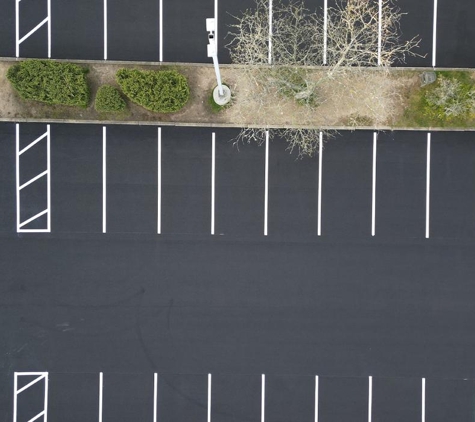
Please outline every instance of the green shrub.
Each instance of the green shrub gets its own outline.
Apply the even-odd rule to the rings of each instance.
[[[50,61],[46,60],[26,60],[9,67],[7,74],[7,78],[18,92],[21,98],[28,100],[34,100],[46,103],[52,105],[57,105],[78,106],[86,108],[89,102],[90,95],[89,88],[87,84],[86,76],[88,69],[74,64]]]
[[[100,112],[118,112],[122,111],[126,108],[126,104],[119,92],[115,87],[108,85],[103,85],[98,89],[95,100],[95,109]]]
[[[117,81],[123,92],[134,102],[151,111],[162,113],[170,113],[178,111],[186,104],[189,98],[190,94],[188,83],[185,77],[176,71],[172,70],[154,71],[147,71],[123,69],[119,69],[116,75]]]

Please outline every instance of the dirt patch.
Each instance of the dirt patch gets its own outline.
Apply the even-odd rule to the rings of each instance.
[[[204,65],[174,65],[173,68],[184,74],[189,81],[191,92],[190,100],[180,112],[172,114],[160,114],[148,111],[129,101],[126,112],[116,115],[95,112],[93,102],[97,89],[104,84],[116,85],[115,74],[119,68],[136,68],[146,70],[166,68],[161,66],[129,64],[123,65],[104,63],[92,63],[88,65],[89,70],[88,79],[91,90],[91,104],[85,109],[60,106],[51,106],[31,101],[22,101],[6,79],[6,71],[13,62],[0,62],[0,117],[11,118],[95,120],[109,120],[155,122],[214,124],[218,123],[244,126],[253,125],[286,127],[291,126],[325,127],[332,126],[390,126],[400,118],[404,110],[409,93],[418,88],[419,72],[411,72],[394,69],[390,72],[379,71],[355,72],[347,72],[344,77],[324,81],[319,86],[320,97],[326,99],[317,108],[311,109],[297,104],[294,100],[266,92],[257,84],[245,76],[244,71],[238,67],[222,66],[222,80],[231,88],[233,95],[233,102],[230,107],[218,113],[213,112],[209,103],[209,97],[216,83],[213,66]],[[322,79],[324,70],[316,69],[311,75],[316,81]]]

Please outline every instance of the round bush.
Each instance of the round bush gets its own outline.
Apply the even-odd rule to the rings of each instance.
[[[115,87],[108,85],[103,85],[98,89],[95,100],[95,109],[100,112],[118,112],[122,111],[126,108],[126,104],[124,100],[121,96],[119,92]]]
[[[52,105],[58,105],[77,106],[85,108],[88,106],[90,95],[89,88],[87,84],[86,75],[89,69],[70,63],[57,62],[46,60],[26,60],[9,67],[7,74],[7,78],[23,99],[40,101]]]
[[[187,80],[183,75],[174,70],[152,71],[147,71],[123,69],[119,69],[116,75],[117,82],[124,93],[134,102],[151,111],[162,113],[169,113],[176,112],[183,108],[190,96],[190,92]]]

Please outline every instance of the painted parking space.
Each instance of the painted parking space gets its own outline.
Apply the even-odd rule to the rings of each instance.
[[[232,141],[238,134],[237,130],[223,130],[216,131],[216,225],[215,234],[241,236],[251,235],[260,236],[264,231],[265,179],[265,148],[254,143],[246,144],[241,143],[238,150]]]
[[[50,27],[51,17],[49,12],[50,8],[50,0],[29,1],[26,0],[17,2],[18,11],[16,17],[18,28],[18,38],[16,42],[17,57],[42,58],[50,57],[51,38],[50,40]]]
[[[471,422],[475,413],[475,384],[473,380],[460,380],[430,379],[426,381],[426,421],[443,422],[449,420],[455,422]]]
[[[87,420],[98,420],[99,404],[99,375],[95,373],[49,373],[48,415],[49,420],[67,420],[73,422],[79,422]]]
[[[15,170],[16,166],[15,161],[15,125],[11,123],[0,123],[0,232],[14,232],[16,227],[16,199],[15,176]]]
[[[102,395],[103,399],[102,408],[102,420],[105,422],[114,422],[120,420],[153,421],[154,404],[154,388],[153,377],[149,374],[103,374],[102,387]]]
[[[48,399],[48,373],[32,372],[22,373],[14,373],[13,398],[13,422],[33,421],[38,419],[47,421]]]
[[[163,60],[169,62],[193,62],[202,63],[211,61],[207,56],[207,47],[206,18],[214,18],[215,1],[211,0],[203,2],[190,2],[185,5],[179,1],[163,0]]]
[[[475,151],[474,146],[475,134],[468,132],[435,132],[430,135],[432,139],[431,154],[430,195],[430,237],[463,238],[475,238]]]
[[[351,420],[355,422],[368,422],[368,378],[335,378],[319,377],[318,414],[318,420],[333,422],[337,422],[345,420]]]
[[[0,15],[0,57],[15,57],[15,1],[9,1],[7,2],[3,2],[2,7],[2,12]]]
[[[132,126],[108,126],[106,133],[106,177],[106,204],[105,208],[106,232],[135,232],[156,233],[157,229],[157,151],[157,127],[145,126],[136,127]]]
[[[398,422],[402,421],[411,422],[420,422],[422,411],[422,384],[421,379],[395,378],[373,378],[372,405],[372,421],[377,422]]]
[[[372,161],[373,133],[366,131],[345,132],[343,137],[338,136],[327,141],[323,146],[322,169],[322,236],[356,237],[367,236],[371,234],[372,182]]]
[[[473,40],[475,36],[475,29],[473,23],[475,16],[475,2],[464,0],[438,0],[437,31],[437,58],[436,65],[442,67],[475,67],[475,56],[473,46]]]
[[[284,422],[292,420],[299,421],[315,421],[315,377],[309,377],[281,375],[266,375],[265,382],[266,391],[265,400],[266,419],[270,421],[279,422]]]
[[[51,131],[52,141],[51,159],[52,163],[52,208],[54,216],[54,224],[53,231],[58,232],[73,232],[96,233],[102,230],[102,196],[103,192],[102,179],[102,127],[98,125],[52,125]]]
[[[65,1],[53,1],[51,3],[52,19],[51,24],[52,46],[52,57],[62,59],[78,59],[99,60],[104,58],[103,1],[97,0]]]
[[[269,219],[268,232],[270,236],[316,236],[318,227],[318,170],[319,162],[318,157],[306,157],[299,160],[297,152],[290,154],[287,148],[288,144],[282,139],[275,139],[270,143],[269,152]]]
[[[377,135],[376,212],[375,235],[379,237],[392,238],[406,237],[419,238],[424,238],[426,202],[426,134],[422,132],[382,132]]]
[[[212,376],[211,419],[222,422],[232,422],[238,420],[245,420],[251,422],[261,422],[261,376],[257,375],[226,375],[218,374]]]
[[[406,56],[405,63],[397,64],[395,66],[431,66],[432,58],[433,36],[433,20],[434,0],[420,0],[416,1],[410,0],[398,0],[393,3],[401,10],[402,15],[400,23],[401,36],[400,39],[402,42],[411,40],[415,37],[421,40],[418,48],[413,51],[419,56]]]
[[[178,421],[206,421],[208,412],[208,387],[206,375],[163,375],[158,377],[157,384],[157,420]]]
[[[107,3],[107,59],[113,60],[159,61],[160,31],[159,25],[160,21],[160,11],[159,2],[155,0],[114,0]]]
[[[211,220],[212,146],[213,136],[211,130],[207,128],[178,128],[163,127],[161,131],[161,220],[161,233],[211,234]]]

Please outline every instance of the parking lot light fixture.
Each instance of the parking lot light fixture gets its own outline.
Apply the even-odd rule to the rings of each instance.
[[[230,88],[222,84],[222,83],[217,54],[217,50],[215,34],[216,30],[216,20],[213,18],[206,18],[206,28],[208,35],[207,55],[212,58],[216,75],[217,82],[217,86],[213,92],[213,99],[217,104],[222,106],[226,104],[230,101],[231,97],[231,93]]]

